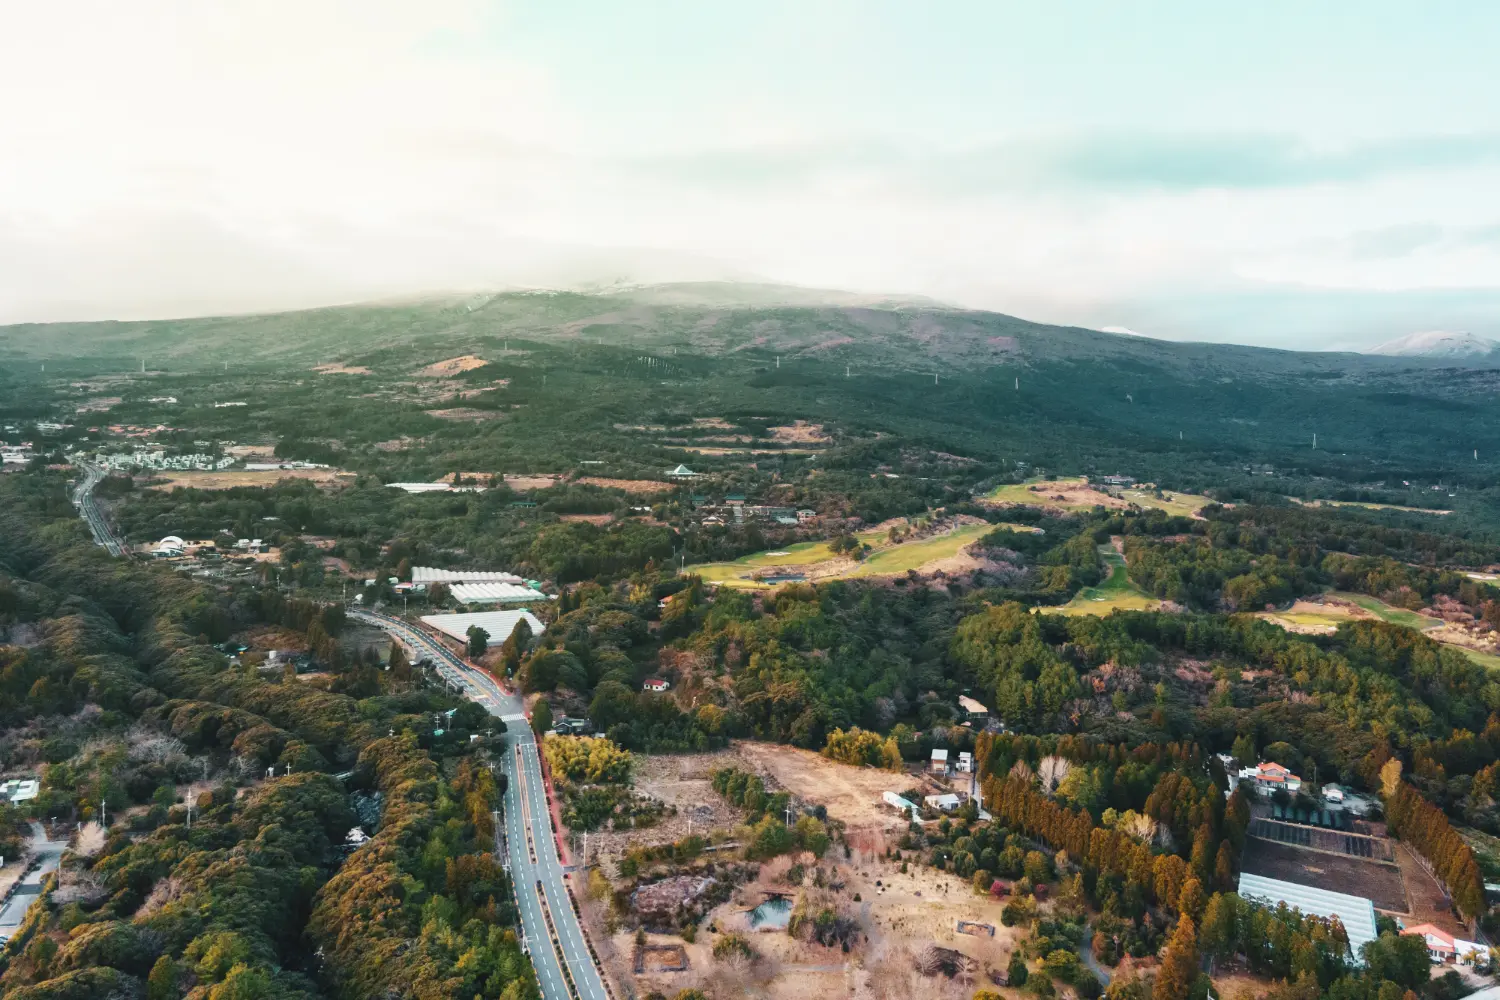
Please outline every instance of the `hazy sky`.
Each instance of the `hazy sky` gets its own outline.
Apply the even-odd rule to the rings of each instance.
[[[917,294],[1043,319],[1129,327],[1150,334],[1308,346],[1351,346],[1434,326],[1500,336],[1500,4],[1351,2],[1318,4],[737,2],[485,3],[462,0],[263,0],[237,4],[182,0],[52,0],[0,8],[0,321],[152,316],[292,306],[415,292],[522,284],[750,277],[818,286]]]

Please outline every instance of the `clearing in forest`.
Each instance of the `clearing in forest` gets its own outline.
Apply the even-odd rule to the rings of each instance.
[[[1129,580],[1124,556],[1111,545],[1106,544],[1099,547],[1100,556],[1109,572],[1105,580],[1095,587],[1084,588],[1066,605],[1057,609],[1040,609],[1046,613],[1055,613],[1067,615],[1106,615],[1115,610],[1152,610],[1161,603]]]
[[[458,374],[484,366],[488,362],[478,356],[470,354],[448,359],[431,364],[419,370],[417,374],[421,376],[442,378]]]
[[[1120,510],[1132,505],[1160,509],[1172,514],[1199,517],[1201,508],[1213,502],[1205,496],[1158,490],[1148,484],[1121,490],[1118,496],[1101,490],[1090,484],[1084,476],[1052,480],[1033,479],[1021,484],[1009,484],[998,487],[985,497],[985,501],[994,504],[1017,504],[1069,511],[1092,509],[1096,507]]]
[[[821,582],[838,579],[865,578],[900,575],[959,557],[970,544],[992,529],[988,524],[964,524],[942,533],[908,541],[890,542],[887,528],[879,527],[856,533],[855,538],[874,550],[860,561],[836,554],[828,541],[798,543],[781,549],[750,555],[730,562],[708,563],[690,567],[690,571],[709,583],[745,589],[768,589],[783,583],[800,581]]]
[[[285,479],[307,479],[319,484],[329,484],[344,480],[352,480],[354,474],[332,469],[291,469],[287,470],[233,470],[212,472],[206,471],[166,471],[147,485],[149,489],[168,490],[178,487],[183,487],[207,490],[219,490],[240,487],[267,487]]]

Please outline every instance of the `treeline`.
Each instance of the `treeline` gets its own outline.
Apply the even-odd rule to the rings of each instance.
[[[540,996],[535,976],[514,932],[515,912],[511,885],[492,852],[494,831],[491,815],[500,793],[488,768],[464,762],[451,782],[444,781],[410,733],[373,741],[361,754],[357,773],[385,796],[381,827],[375,837],[358,849],[319,892],[307,928],[326,961],[334,996],[357,1000],[373,996],[527,998]]]
[[[1465,919],[1473,920],[1487,912],[1483,877],[1472,850],[1453,828],[1446,815],[1428,801],[1410,784],[1398,781],[1396,789],[1386,799],[1386,817],[1391,830],[1418,851],[1448,888],[1455,906]]]

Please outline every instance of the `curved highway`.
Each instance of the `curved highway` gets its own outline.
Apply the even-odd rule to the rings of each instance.
[[[431,662],[444,680],[506,723],[502,766],[507,779],[504,799],[508,866],[518,899],[523,933],[545,1000],[612,1000],[591,955],[581,924],[571,905],[553,835],[538,748],[518,697],[506,693],[489,675],[470,666],[431,636],[396,617],[364,610],[350,610],[349,616],[394,635]]]
[[[72,500],[89,527],[96,544],[103,546],[112,556],[119,557],[124,555],[124,546],[114,535],[106,519],[93,496],[93,490],[106,475],[101,467],[83,463],[84,477],[75,485]]]

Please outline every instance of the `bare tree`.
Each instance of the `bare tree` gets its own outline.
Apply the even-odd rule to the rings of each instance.
[[[1063,758],[1055,755],[1044,757],[1039,763],[1038,774],[1043,790],[1049,794],[1055,793],[1058,788],[1072,770],[1072,764]]]

